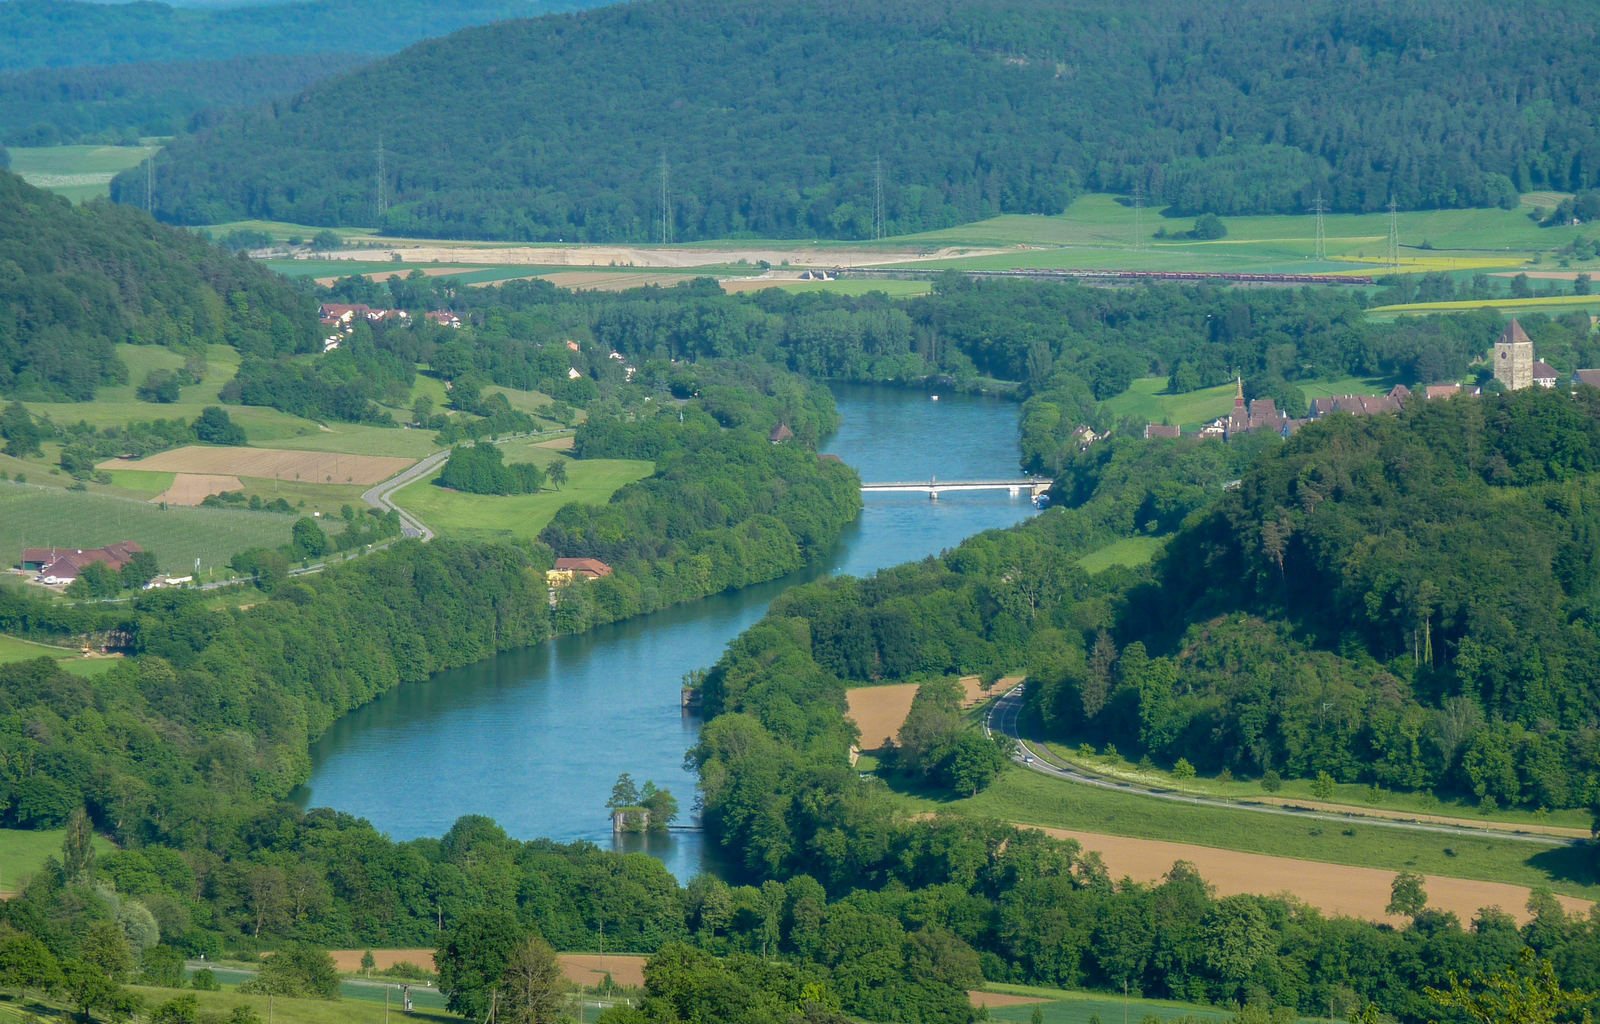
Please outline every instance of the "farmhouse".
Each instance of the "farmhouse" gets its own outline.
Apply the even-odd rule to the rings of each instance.
[[[131,540],[94,549],[25,549],[21,568],[38,570],[38,581],[51,585],[71,582],[77,579],[83,569],[95,562],[102,562],[113,572],[120,570],[135,554],[144,550]]]
[[[1144,436],[1147,439],[1157,438],[1176,439],[1181,436],[1181,430],[1178,426],[1152,423],[1145,426]]]
[[[546,572],[547,585],[552,588],[568,585],[579,577],[594,580],[612,575],[611,567],[598,559],[588,558],[559,558],[555,560],[554,568]]]
[[[769,435],[769,441],[774,444],[778,444],[791,440],[795,436],[793,432],[786,424],[780,423],[772,429]]]

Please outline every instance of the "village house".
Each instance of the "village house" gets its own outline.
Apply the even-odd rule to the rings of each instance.
[[[129,540],[100,548],[84,549],[24,548],[21,569],[37,572],[36,581],[49,585],[68,584],[76,580],[84,568],[95,562],[102,562],[112,572],[118,571],[137,553],[143,551],[142,546]]]
[[[1559,375],[1555,369],[1542,361],[1535,361],[1533,365],[1532,376],[1533,383],[1537,386],[1547,389],[1554,389]]]
[[[439,310],[425,313],[425,321],[439,325],[459,330],[462,326],[462,322],[458,314],[450,311]]]
[[[793,439],[795,435],[791,429],[785,424],[779,423],[769,434],[769,442],[776,444],[782,443]]]
[[[1181,430],[1177,426],[1162,424],[1147,424],[1144,433],[1145,439],[1157,438],[1176,439],[1181,437]]]
[[[1372,415],[1382,413],[1399,413],[1412,396],[1411,391],[1403,385],[1397,385],[1384,396],[1343,395],[1314,399],[1310,405],[1309,419],[1318,419],[1335,412],[1347,412],[1353,415]]]
[[[601,560],[590,558],[557,558],[554,567],[546,573],[547,585],[552,589],[570,584],[579,577],[590,580],[597,580],[612,575],[612,568]]]

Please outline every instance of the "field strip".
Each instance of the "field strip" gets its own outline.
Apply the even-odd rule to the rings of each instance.
[[[591,987],[602,982],[607,973],[617,985],[635,988],[644,986],[643,970],[647,956],[635,954],[607,954],[561,953],[557,956],[569,981]],[[384,970],[403,962],[410,963],[429,971],[436,970],[434,949],[370,949],[377,970]],[[353,974],[361,970],[361,959],[366,951],[360,949],[330,950],[338,971]]]
[[[395,269],[408,273],[410,264],[448,263],[496,266],[581,267],[611,269],[659,269],[759,263],[826,268],[929,261],[999,255],[1015,249],[958,245],[860,247],[809,247],[787,248],[765,246],[665,247],[597,245],[539,246],[460,246],[373,237],[366,240],[380,249],[351,250],[326,256],[329,262],[344,260],[364,262],[397,258],[408,266]]]
[[[151,499],[152,502],[191,506],[199,505],[208,496],[226,491],[243,490],[243,484],[237,476],[181,473],[176,473],[171,487]]]
[[[376,484],[413,465],[417,460],[401,457],[355,455],[333,452],[280,450],[264,448],[187,446],[137,460],[115,458],[99,463],[98,469],[146,470],[207,475],[224,475],[301,481],[307,483]]]
[[[1300,808],[1346,815],[1354,817],[1369,817],[1389,820],[1423,822],[1433,824],[1452,825],[1476,830],[1534,834],[1584,840],[1591,838],[1591,830],[1565,826],[1454,817],[1417,812],[1281,797],[1248,797],[1239,799],[1240,803]]]
[[[986,991],[968,990],[967,994],[971,1006],[985,1008],[1049,1003],[1053,1000],[1044,997],[1028,996]]]
[[[853,688],[846,691],[848,709],[845,715],[859,728],[862,750],[876,750],[885,745],[883,741],[895,737],[904,723],[920,683],[905,683]],[[962,676],[959,681],[965,692],[963,707],[972,708],[987,698],[1007,693],[1023,680],[1023,676],[1007,676],[998,680],[990,690],[985,692],[977,675]]]
[[[1023,828],[1036,828],[1056,838],[1076,840],[1086,851],[1099,852],[1113,880],[1128,877],[1143,883],[1159,882],[1176,861],[1189,861],[1220,896],[1244,893],[1262,895],[1287,893],[1325,913],[1399,925],[1405,920],[1385,913],[1396,871],[1240,852],[1190,844],[1131,838],[1014,823]],[[1524,924],[1531,918],[1525,907],[1531,889],[1513,884],[1425,875],[1429,908],[1453,912],[1466,925],[1481,907],[1496,905]],[[1556,898],[1569,913],[1588,915],[1592,902],[1559,894]]]

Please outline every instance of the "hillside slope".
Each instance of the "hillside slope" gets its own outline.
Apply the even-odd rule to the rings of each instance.
[[[317,319],[313,300],[264,268],[235,257],[193,235],[159,225],[143,212],[102,202],[77,207],[0,170],[0,396],[89,400],[99,385],[126,381],[127,371],[115,355],[116,342],[159,344],[190,351],[221,342],[261,355],[307,350],[316,345]]]
[[[1516,189],[1585,187],[1600,182],[1600,138],[1591,113],[1600,92],[1600,53],[1591,23],[1544,30],[1560,9],[1548,0],[1499,9],[1479,0],[1441,0],[1429,5],[1251,0],[1229,5],[1163,0],[1132,8],[1104,0],[890,0],[866,5],[833,0],[754,6],[723,0],[658,0],[478,28],[430,41],[285,102],[237,116],[173,147],[158,215],[189,224],[258,217],[331,225],[380,225],[394,233],[515,239],[689,239],[733,235],[871,237],[879,162],[888,232],[925,230],[1003,211],[1057,213],[1080,189],[1134,190],[1183,212],[1303,211],[1317,192],[1340,210],[1477,205],[1514,201]],[[114,196],[143,195],[137,170],[116,184]],[[376,183],[379,136],[385,145],[382,216]]]

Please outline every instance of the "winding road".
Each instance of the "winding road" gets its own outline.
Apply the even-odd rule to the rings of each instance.
[[[419,538],[425,542],[432,539],[435,535],[432,530],[410,513],[392,502],[392,496],[398,490],[433,471],[449,456],[451,449],[446,448],[421,460],[400,473],[374,486],[363,493],[362,500],[372,507],[395,511],[400,518],[403,538]]]
[[[1097,775],[1070,767],[1059,767],[1046,761],[1020,736],[1018,726],[1024,703],[1025,683],[997,699],[990,707],[983,720],[985,734],[997,732],[1016,741],[1015,761],[1026,768],[1063,781],[1179,803],[1348,824],[1352,823],[1411,831],[1464,836],[1500,838],[1553,847],[1584,845],[1586,840],[1485,828],[1327,812],[1312,809],[1266,805],[1186,794]]]

